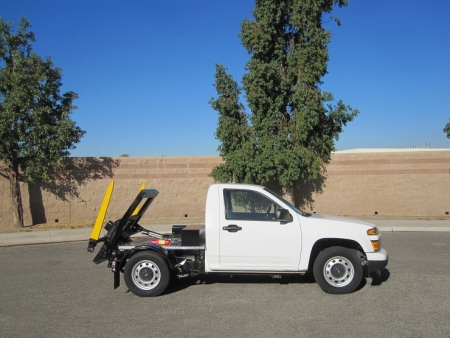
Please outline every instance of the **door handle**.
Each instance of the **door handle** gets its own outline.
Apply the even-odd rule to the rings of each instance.
[[[242,227],[235,225],[227,225],[229,226],[225,226],[221,229],[228,231],[229,232],[236,232],[242,230]]]

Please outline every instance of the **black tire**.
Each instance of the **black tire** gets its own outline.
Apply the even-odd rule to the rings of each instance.
[[[144,251],[136,254],[129,259],[125,266],[124,273],[124,277],[125,283],[131,292],[136,295],[142,297],[154,297],[159,295],[164,292],[170,280],[170,270],[168,265],[162,256],[156,252]]]
[[[331,294],[345,294],[353,292],[361,283],[363,276],[363,268],[355,250],[337,246],[327,248],[319,253],[315,260],[313,270],[314,277],[316,281],[322,289],[324,291]]]

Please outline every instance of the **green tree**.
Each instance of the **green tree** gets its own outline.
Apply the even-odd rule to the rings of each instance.
[[[40,180],[47,182],[51,180],[51,172],[63,164],[63,160],[69,155],[69,150],[75,148],[74,144],[79,142],[84,133],[70,118],[70,114],[76,107],[72,105],[73,100],[77,98],[77,94],[73,92],[60,93],[61,81],[61,69],[54,66],[49,57],[43,59],[33,52],[31,42],[35,41],[34,33],[29,30],[31,26],[25,18],[21,18],[16,34],[14,35],[12,23],[3,21],[0,17],[0,160],[4,162],[6,166],[0,174],[9,179],[14,218],[14,227],[24,227],[22,201],[19,181],[30,182]]]
[[[216,66],[216,86],[218,98],[210,100],[212,107],[219,112],[219,121],[216,136],[221,142],[219,150],[224,162],[213,170],[211,175],[217,181],[228,181],[263,184],[274,183],[293,196],[294,187],[322,176],[335,146],[334,141],[338,139],[343,127],[359,113],[339,100],[336,104],[332,94],[321,90],[321,78],[327,73],[328,51],[327,46],[330,40],[330,32],[323,28],[323,14],[331,12],[334,6],[346,6],[348,0],[257,0],[253,11],[254,19],[242,21],[240,35],[242,43],[250,55],[242,81],[246,99],[251,112],[248,116],[244,114],[242,105],[238,103],[240,90],[230,75],[226,74],[223,66]],[[339,24],[339,19],[333,18]]]
[[[244,182],[249,183],[253,181],[252,176],[248,160],[253,157],[252,132],[252,128],[247,124],[248,117],[245,112],[244,107],[239,101],[239,97],[241,93],[237,83],[226,72],[227,69],[221,65],[216,65],[215,84],[216,90],[219,95],[218,99],[211,99],[210,102],[214,110],[218,111],[219,115],[218,127],[216,133],[216,138],[222,141],[218,149],[224,162],[213,169],[211,174],[216,181],[227,182]]]
[[[450,121],[449,124],[448,122],[443,130],[444,133],[446,133],[448,138],[450,138]]]

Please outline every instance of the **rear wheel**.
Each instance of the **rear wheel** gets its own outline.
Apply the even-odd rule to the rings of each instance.
[[[314,263],[313,271],[315,279],[324,292],[335,294],[343,294],[350,293],[356,289],[362,281],[363,275],[363,268],[360,260],[356,254],[355,250],[337,246],[325,249],[319,253]]]
[[[170,279],[170,270],[164,258],[160,255],[154,252],[143,251],[136,254],[129,259],[125,266],[124,273],[124,279],[127,286],[132,293],[138,296],[145,297],[152,297],[160,295],[166,288]]]

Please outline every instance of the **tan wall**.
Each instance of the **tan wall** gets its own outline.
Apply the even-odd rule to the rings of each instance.
[[[439,151],[419,149],[415,151],[334,153],[327,169],[328,177],[323,195],[315,196],[314,210],[327,213],[340,215],[371,216],[378,212],[378,217],[446,217],[446,212],[450,212],[450,150]]]
[[[145,221],[161,223],[190,223],[201,222],[204,216],[204,207],[207,188],[213,181],[208,175],[213,167],[220,163],[220,157],[123,157],[108,160],[111,177],[105,174],[108,170],[89,176],[94,178],[87,181],[80,178],[89,173],[82,172],[73,165],[70,171],[79,181],[75,187],[79,197],[66,197],[65,201],[55,195],[41,188],[21,185],[26,225],[48,222],[77,222],[94,221],[102,201],[105,190],[111,180],[115,181],[115,187],[106,218],[114,220],[121,217],[138,192],[140,185],[145,181],[147,188],[156,188],[161,193],[145,216]],[[446,212],[450,212],[450,150],[435,151],[419,149],[415,151],[375,152],[339,152],[332,155],[332,160],[327,169],[327,179],[322,193],[313,195],[312,211],[337,215],[362,216],[373,216],[376,211],[379,218],[400,217],[447,217]],[[0,208],[0,227],[12,227],[12,215],[9,194],[9,182],[0,176],[0,188],[3,198]]]
[[[21,185],[25,224],[30,225],[38,223],[53,222],[57,219],[59,223],[94,221],[102,202],[108,184],[113,180],[115,184],[113,193],[106,218],[114,220],[122,216],[139,191],[141,184],[145,182],[147,188],[154,188],[161,192],[145,216],[148,220],[155,220],[159,222],[182,221],[187,223],[200,222],[204,216],[204,207],[207,188],[214,181],[208,175],[213,167],[220,162],[220,157],[122,157],[109,160],[116,163],[112,170],[112,177],[105,176],[90,180],[76,186],[79,197],[73,197],[66,201],[43,189],[35,189],[30,192],[26,184]],[[13,222],[9,193],[9,183],[5,178],[0,178],[0,190],[4,199],[0,209],[0,227],[11,227]]]

